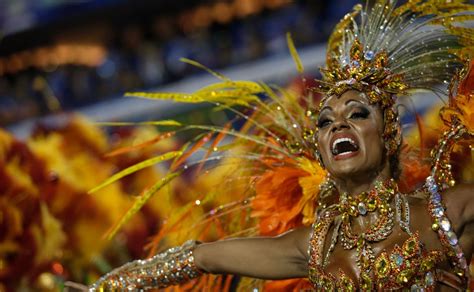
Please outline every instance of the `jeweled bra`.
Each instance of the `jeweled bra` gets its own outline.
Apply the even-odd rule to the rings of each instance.
[[[395,187],[390,190],[394,202],[390,205],[390,196],[386,196],[380,186],[360,200],[352,200],[349,204],[343,195],[340,202],[320,209],[313,227],[310,244],[309,278],[316,290],[321,291],[390,290],[408,288],[417,291],[424,289],[429,291],[434,289],[437,281],[441,281],[458,288],[465,284],[462,279],[437,269],[438,265],[443,262],[454,252],[465,260],[462,252],[457,242],[457,237],[451,229],[451,224],[444,211],[439,194],[433,195],[436,188],[433,183],[433,179],[429,176],[426,186],[430,195],[428,204],[434,223],[443,225],[439,233],[441,241],[446,250],[442,251],[438,250],[429,251],[425,249],[417,232],[411,233],[409,226],[409,205],[405,195],[399,194]],[[338,274],[334,275],[325,271],[330,255],[339,239],[346,250],[356,248],[357,254],[357,264],[359,268],[358,282],[355,282],[340,269]],[[354,236],[354,244],[348,244],[348,233],[347,228],[350,217],[365,216],[368,210],[376,211],[376,205],[383,210],[375,223],[364,232]],[[394,226],[394,221],[410,236],[401,246],[395,245],[392,250],[375,255],[369,244],[386,239]],[[326,239],[331,228],[333,228],[329,246],[325,251]],[[462,261],[452,261],[455,267],[465,268]],[[374,198],[379,201],[370,203]]]

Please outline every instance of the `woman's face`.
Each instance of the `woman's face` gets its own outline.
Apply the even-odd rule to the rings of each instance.
[[[378,106],[370,104],[365,94],[354,90],[346,92],[340,96],[332,96],[328,98],[321,109],[318,121],[318,126],[319,130],[317,136],[319,147],[323,162],[329,173],[335,177],[344,177],[348,175],[361,176],[381,171],[385,161],[383,134],[383,116],[381,110]]]

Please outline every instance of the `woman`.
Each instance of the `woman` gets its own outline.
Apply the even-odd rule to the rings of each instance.
[[[312,149],[314,156],[329,175],[319,192],[318,208],[313,226],[294,229],[276,237],[241,238],[198,244],[190,242],[147,260],[130,263],[104,276],[91,289],[111,289],[164,287],[194,278],[203,273],[228,273],[265,279],[283,279],[308,276],[316,290],[432,289],[465,288],[468,282],[467,262],[471,260],[474,244],[474,201],[472,197],[473,184],[459,184],[450,188],[452,178],[448,162],[450,147],[456,140],[473,134],[472,125],[461,115],[453,94],[445,113],[449,128],[435,152],[432,171],[424,186],[409,194],[403,194],[398,190],[399,158],[401,143],[401,128],[396,107],[396,97],[414,89],[422,88],[440,92],[436,85],[455,76],[463,61],[455,51],[470,52],[474,34],[468,29],[454,27],[455,23],[470,18],[461,11],[473,10],[471,6],[456,2],[420,1],[417,6],[411,2],[397,7],[394,1],[377,1],[371,8],[356,6],[354,12],[346,16],[336,28],[329,41],[327,63],[319,89],[326,93],[317,110],[316,133],[294,143],[283,142],[277,131],[267,131],[275,143],[266,145],[277,153],[303,154],[302,149],[292,152],[296,148]],[[225,80],[226,94],[245,101],[252,101],[251,97],[267,90],[258,85],[239,84]],[[190,97],[200,98],[209,93],[203,89]],[[472,93],[459,90],[464,97],[470,101]],[[291,128],[299,129],[302,123],[293,122]],[[307,145],[315,138],[316,148]],[[213,91],[211,96],[219,96],[219,91]],[[255,117],[244,116],[251,123]],[[355,18],[359,13],[361,19],[357,23]],[[265,109],[271,107],[260,104],[255,102]],[[208,97],[209,101],[222,102]],[[259,135],[252,138],[259,142]],[[275,108],[282,110],[278,102]]]

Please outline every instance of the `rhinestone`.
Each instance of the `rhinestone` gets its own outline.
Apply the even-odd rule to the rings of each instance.
[[[399,267],[403,264],[403,260],[404,260],[403,256],[399,254],[392,254],[391,256],[391,260]]]
[[[458,258],[463,258],[464,256],[464,254],[460,246],[458,245],[454,247],[454,251],[455,251],[457,259]]]
[[[412,238],[409,238],[403,245],[403,250],[405,255],[408,256],[413,256],[419,249],[419,247],[416,240]]]
[[[449,221],[446,217],[445,217],[441,219],[440,224],[441,229],[445,231],[446,232],[450,231],[451,225]]]
[[[426,179],[426,182],[429,186],[435,184],[435,181],[433,177],[432,176],[428,176]]]
[[[358,205],[358,210],[361,215],[366,215],[367,213],[367,209],[364,203],[362,202],[361,201]]]
[[[441,207],[437,207],[433,209],[433,212],[436,217],[440,217],[444,215],[444,209]]]
[[[351,205],[348,210],[348,211],[350,215],[355,217],[356,215],[357,217],[357,210],[355,206]]]
[[[377,271],[377,276],[381,278],[386,277],[390,271],[390,267],[388,258],[386,254],[384,253],[382,253],[376,261],[375,263],[376,273]]]
[[[416,284],[413,284],[410,289],[411,292],[416,292],[423,291],[421,287],[420,289],[420,286]]]
[[[175,269],[176,267],[176,262],[175,260],[171,260],[167,263],[166,263],[168,268],[171,270]]]
[[[459,261],[459,265],[462,269],[466,269],[467,267],[467,263],[465,258],[460,258]]]
[[[431,198],[434,203],[437,203],[441,202],[441,195],[438,193],[436,192],[432,194]]]
[[[396,279],[398,283],[408,283],[410,280],[413,274],[413,271],[409,269],[410,270],[404,270],[399,273]]]
[[[446,233],[446,235],[450,244],[454,246],[455,245],[459,242],[458,241],[456,234],[452,231],[450,231]]]
[[[367,203],[367,207],[368,211],[374,211],[376,208],[376,202],[375,198],[370,198],[368,202]]]
[[[180,247],[173,247],[169,249],[168,252],[171,253],[175,253],[179,251],[180,249]]]
[[[172,276],[175,276],[173,277],[179,281],[182,281],[184,278],[183,274],[179,272],[177,272]]]
[[[434,277],[432,273],[431,272],[427,272],[425,276],[425,285],[428,286],[433,286],[434,284]]]
[[[351,62],[351,66],[356,68],[360,67],[360,63],[358,61],[354,60],[352,61]]]

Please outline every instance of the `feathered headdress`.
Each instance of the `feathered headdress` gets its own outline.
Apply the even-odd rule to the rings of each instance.
[[[326,67],[322,69],[323,78],[320,82],[319,90],[324,92],[327,96],[340,95],[351,88],[366,93],[372,104],[379,104],[384,111],[385,123],[385,139],[392,141],[389,151],[395,152],[399,145],[399,125],[396,110],[391,107],[395,104],[397,95],[404,95],[415,89],[425,89],[447,95],[447,91],[439,88],[439,84],[448,84],[454,74],[474,52],[474,29],[459,25],[459,23],[474,19],[474,7],[459,0],[446,1],[438,0],[411,0],[397,7],[397,0],[377,0],[371,5],[370,0],[364,8],[359,4],[355,6],[353,11],[345,16],[337,26],[330,37],[327,50]]]
[[[397,1],[389,0],[377,0],[372,6],[368,3],[364,9],[360,4],[355,6],[353,12],[346,15],[337,26],[330,37],[328,44],[326,67],[322,70],[324,75],[320,88],[330,95],[339,94],[350,88],[366,91],[373,102],[381,102],[385,105],[392,104],[392,94],[403,94],[412,89],[427,89],[438,91],[437,86],[441,83],[448,84],[457,69],[463,65],[463,60],[474,52],[474,29],[458,25],[461,21],[474,20],[474,7],[459,0],[448,1],[432,0],[411,0],[397,8]]]

